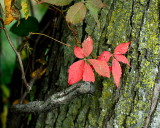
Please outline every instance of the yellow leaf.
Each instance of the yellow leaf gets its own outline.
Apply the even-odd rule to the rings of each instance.
[[[14,104],[19,104],[20,103],[20,99],[17,99],[11,104],[16,105]],[[27,104],[29,101],[25,99],[24,100],[22,104]]]
[[[10,14],[5,18],[4,23],[6,25],[10,24],[14,19],[12,15]]]
[[[31,73],[30,77],[33,78],[36,76],[39,71],[39,69],[36,69],[35,71]],[[47,68],[45,68],[38,74],[38,78],[39,80],[44,73],[45,73]]]
[[[22,11],[25,17],[25,19],[28,19],[29,13],[29,5],[28,0],[22,0],[21,4],[22,8]]]
[[[7,122],[8,108],[7,104],[6,106],[5,104],[3,107],[3,112],[0,113],[0,119],[2,120],[0,120],[2,124],[2,126],[1,124],[2,128],[6,128],[7,126],[6,127]],[[2,107],[2,106],[1,105],[1,107]]]
[[[4,0],[5,9],[6,17],[4,21],[5,26],[6,25],[11,23],[14,19],[14,18],[11,14],[11,4],[13,0]]]
[[[4,0],[5,10],[5,17],[4,24],[7,25],[11,23],[14,19],[17,19],[18,20],[20,16],[19,11],[20,10],[17,10],[14,6],[14,4],[12,7],[13,0]]]
[[[43,68],[43,70],[40,71],[40,72],[39,71],[40,69],[39,68],[34,71],[30,75],[31,78],[34,78],[37,74],[38,73],[38,79],[40,79],[41,77],[46,71],[47,68]],[[46,61],[42,59],[38,59],[35,61],[41,64],[44,65],[46,64]],[[39,73],[38,72],[39,72]]]
[[[38,62],[43,65],[47,64],[46,63],[46,61],[42,59],[37,59],[36,62]]]

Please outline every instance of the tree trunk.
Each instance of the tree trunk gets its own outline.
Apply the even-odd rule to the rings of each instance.
[[[160,124],[159,118],[160,114],[159,94],[160,88],[160,63],[159,36],[160,6],[159,0],[103,0],[103,2],[107,4],[106,8],[102,9],[99,16],[100,20],[100,29],[98,29],[97,25],[92,16],[88,13],[83,23],[73,26],[72,26],[77,33],[77,35],[73,35],[67,26],[62,16],[58,13],[48,12],[41,25],[43,32],[74,47],[75,41],[75,36],[81,41],[82,41],[89,35],[94,39],[94,45],[93,56],[97,56],[103,51],[113,51],[116,46],[121,43],[131,41],[129,51],[126,55],[130,62],[131,67],[122,64],[123,75],[122,76],[120,86],[116,88],[112,78],[104,78],[97,76],[94,85],[96,89],[94,94],[85,94],[75,98],[65,105],[61,105],[45,113],[35,114],[29,115],[25,125],[31,128],[100,128],[149,128],[147,127],[158,128]],[[49,39],[39,36],[35,40],[33,48],[34,48],[32,59],[32,69],[36,69],[36,64],[35,66],[36,59],[44,57],[47,61],[47,70],[44,76],[39,80],[38,80],[31,93],[30,96],[34,96],[34,100],[45,100],[52,94],[68,87],[67,86],[68,68],[76,59],[73,53],[73,47],[68,47]]]

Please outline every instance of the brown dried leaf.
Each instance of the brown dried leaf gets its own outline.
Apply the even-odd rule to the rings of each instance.
[[[14,19],[14,18],[11,14],[11,4],[13,0],[4,0],[5,9],[6,17],[4,21],[5,26],[6,25],[11,23]]]
[[[6,17],[4,21],[4,24],[7,25],[11,23],[14,19],[19,20],[20,14],[18,9],[14,7],[16,6],[12,5],[13,4],[13,0],[4,0],[5,9]]]
[[[14,105],[19,104],[21,99],[16,99],[12,104]],[[25,99],[24,100],[22,104],[26,104],[30,102],[29,101]]]
[[[30,77],[32,78],[36,77],[36,76],[39,71],[39,69],[36,69],[35,71],[31,73]],[[42,75],[44,75],[46,71],[47,68],[44,68],[38,75],[38,79],[40,79]]]

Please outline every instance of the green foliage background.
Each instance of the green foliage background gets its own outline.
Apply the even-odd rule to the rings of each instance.
[[[9,44],[5,35],[2,29],[0,31],[0,99],[2,104],[0,107],[0,115],[1,121],[0,125],[2,125],[2,128],[4,128],[6,127],[6,123],[8,111],[8,107],[10,103],[9,104],[10,91],[11,93],[10,87],[8,86],[10,83],[11,82],[13,73],[16,66],[19,66],[16,59],[16,56],[13,50]],[[33,2],[33,10],[34,16],[39,22],[45,13],[47,9],[47,8],[42,5],[37,5],[36,2]],[[17,49],[18,47],[21,43],[23,39],[23,38],[16,35],[11,32],[10,29],[16,21],[13,21],[11,24],[7,25],[6,26],[7,29],[11,39],[14,44],[14,45]],[[2,0],[0,3],[2,7],[1,10],[4,9],[4,4]],[[0,11],[3,13],[1,15],[0,13],[0,17],[4,18],[4,11]],[[21,78],[16,78],[19,80],[21,80]],[[15,85],[11,85],[9,86],[14,86]],[[22,17],[23,19],[23,16]],[[23,59],[23,56],[22,57]]]

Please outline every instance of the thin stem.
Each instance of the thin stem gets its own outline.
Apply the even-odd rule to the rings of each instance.
[[[57,42],[59,42],[59,43],[69,47],[71,47],[71,45],[66,44],[56,39],[54,39],[54,38],[49,36],[45,34],[39,33],[32,33],[32,32],[29,34],[34,35],[41,35],[49,38]]]
[[[39,68],[39,69],[34,78],[30,80],[29,84],[30,86],[31,89],[34,83],[37,79],[41,71],[42,71],[43,65]],[[29,92],[25,91],[22,97],[21,96],[20,104],[22,104],[25,98]]]
[[[21,57],[19,52],[17,51],[12,42],[6,29],[4,25],[4,23],[2,19],[0,17],[1,24],[2,22],[3,29],[5,33],[7,39],[10,45],[14,51],[18,58],[18,60],[20,67],[22,75],[22,80],[23,80],[26,87],[26,91],[29,92],[31,88],[30,88],[29,84],[28,84],[26,79],[25,76],[24,69]]]
[[[75,39],[77,44],[81,44],[77,37],[77,32],[75,32],[75,31],[69,24],[66,20],[64,21],[66,21],[67,26],[73,35],[73,36]],[[63,12],[63,11],[58,8],[54,6],[52,6],[52,7],[61,13],[64,18],[65,19],[65,16]],[[50,8],[49,8],[49,9],[53,10]]]
[[[30,0],[28,1],[30,10],[31,16],[35,17],[34,16],[34,12],[32,2],[32,0]]]

